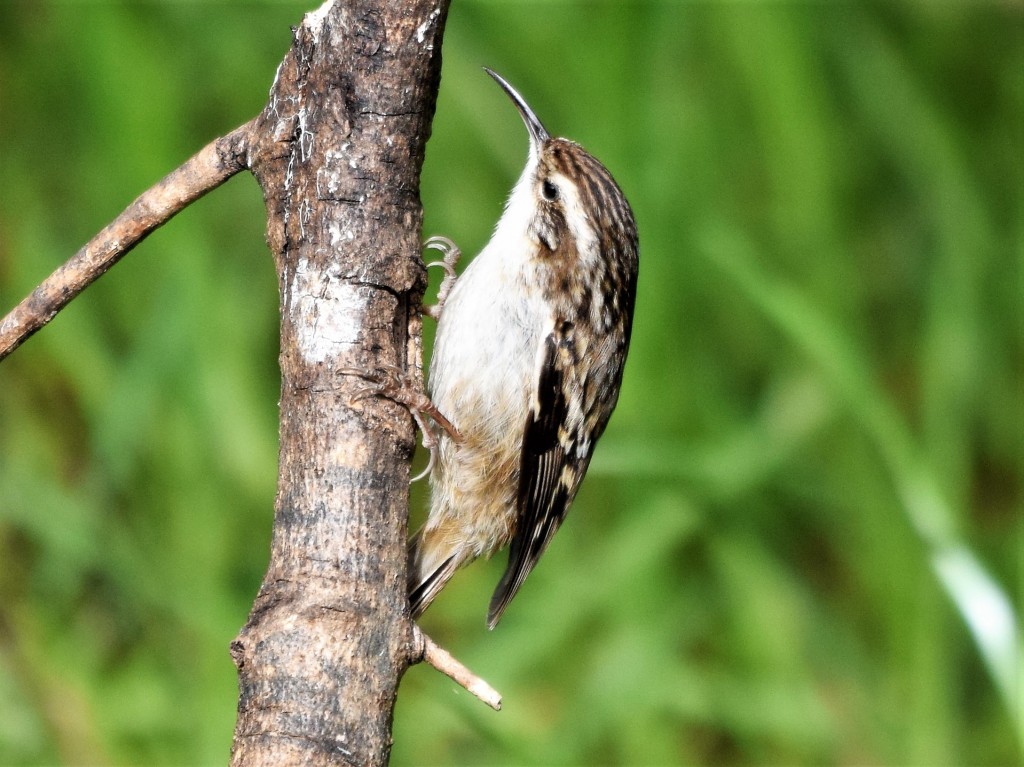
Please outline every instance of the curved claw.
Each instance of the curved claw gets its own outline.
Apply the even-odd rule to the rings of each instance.
[[[424,242],[424,248],[436,250],[442,254],[443,259],[452,263],[456,262],[460,254],[460,251],[456,244],[450,238],[440,235],[433,235]]]
[[[428,447],[430,456],[427,465],[424,470],[409,480],[410,485],[425,478],[430,474],[434,467],[436,454],[436,446]]]
[[[457,275],[453,266],[445,261],[436,261],[426,262],[425,266],[429,269],[431,267],[439,267],[443,269],[449,277],[454,279]]]

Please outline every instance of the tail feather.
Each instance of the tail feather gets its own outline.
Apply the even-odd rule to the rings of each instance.
[[[492,596],[489,606],[487,624],[489,630],[493,630],[501,618],[505,610],[531,571],[537,560],[535,557],[532,561],[522,561],[519,555],[520,541],[517,536],[512,542],[509,554],[509,563]]]
[[[461,562],[455,553],[435,564],[430,559],[436,558],[427,556],[423,541],[423,530],[419,530],[411,539],[409,545],[409,596],[412,619],[416,619],[425,611],[455,573]]]

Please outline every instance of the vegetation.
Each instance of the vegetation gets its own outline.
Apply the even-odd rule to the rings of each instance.
[[[634,342],[620,404],[568,522],[496,631],[484,629],[485,608],[503,561],[467,569],[423,618],[426,629],[505,694],[505,710],[496,715],[429,668],[414,667],[404,679],[395,721],[394,764],[1008,765],[1021,759],[1024,728],[1020,635],[1024,428],[1024,324],[1021,313],[1024,193],[1024,14],[1019,3],[519,3],[460,0],[449,17],[442,91],[422,183],[428,234],[446,233],[471,253],[481,248],[525,159],[526,136],[512,107],[479,66],[494,66],[522,91],[551,130],[579,140],[607,163],[631,199],[640,224],[642,263]],[[0,367],[0,764],[224,764],[237,700],[228,644],[244,621],[266,563],[276,471],[277,296],[258,185],[242,176],[191,208],[153,236]],[[141,191],[197,149],[257,113],[306,3],[5,3],[0,34],[0,311],[6,311]],[[414,519],[421,518],[426,491],[416,488]]]

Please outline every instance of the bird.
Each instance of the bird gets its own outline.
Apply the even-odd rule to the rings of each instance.
[[[551,136],[528,103],[501,75],[484,67],[515,105],[529,133],[529,157],[486,246],[455,281],[439,314],[427,385],[429,400],[455,427],[440,430],[430,468],[430,507],[426,522],[410,540],[409,593],[412,618],[418,618],[461,566],[509,547],[508,564],[490,601],[486,625],[493,630],[565,519],[618,399],[631,333],[638,273],[638,234],[634,214],[620,187],[603,164],[576,142]]]

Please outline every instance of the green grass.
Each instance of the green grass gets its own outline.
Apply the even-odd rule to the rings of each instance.
[[[486,241],[525,156],[526,136],[514,111],[480,67],[493,66],[519,88],[551,130],[578,140],[605,161],[629,196],[640,224],[642,264],[634,339],[621,401],[569,520],[495,632],[483,628],[487,602],[504,558],[462,572],[422,621],[429,632],[505,694],[505,710],[496,715],[429,668],[413,667],[403,680],[395,722],[394,764],[1010,765],[1022,759],[1021,558],[1024,528],[1024,236],[1024,15],[1014,3],[519,3],[464,0],[449,15],[441,95],[423,176],[426,234],[446,233],[472,254]],[[230,741],[237,693],[227,645],[244,621],[266,564],[276,472],[277,294],[258,186],[244,176],[205,198],[155,234],[0,367],[0,764],[224,764]],[[146,187],[205,143],[257,113],[306,4],[154,3],[137,4],[7,3],[0,33],[0,313],[8,309]],[[426,495],[414,489],[417,519]]]

